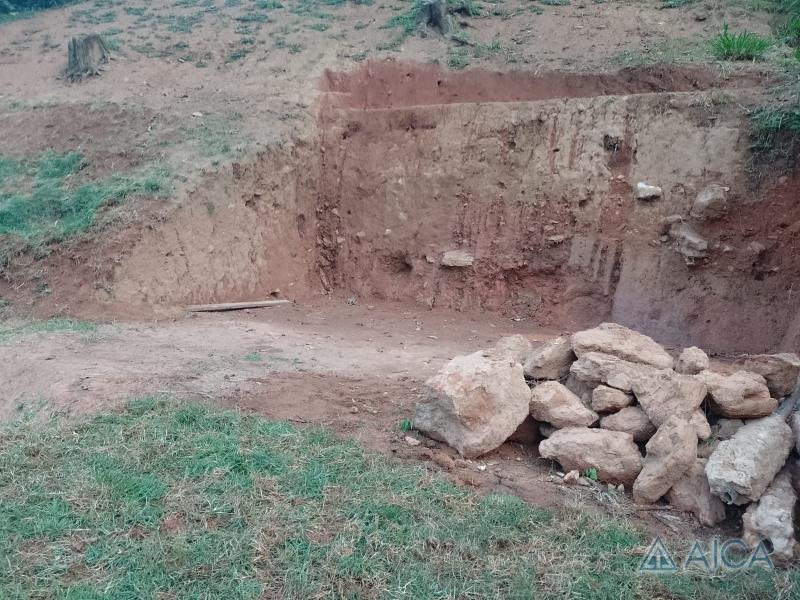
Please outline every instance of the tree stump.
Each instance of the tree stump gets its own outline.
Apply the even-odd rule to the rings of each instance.
[[[422,10],[421,15],[422,22],[430,26],[437,27],[443,35],[449,34],[451,29],[450,19],[448,13],[447,0],[423,0],[421,6]]]
[[[100,65],[107,63],[110,57],[109,50],[101,36],[96,34],[90,34],[79,37],[75,37],[70,40],[68,48],[68,63],[66,74],[69,80],[73,82],[79,81],[86,77],[100,74]]]

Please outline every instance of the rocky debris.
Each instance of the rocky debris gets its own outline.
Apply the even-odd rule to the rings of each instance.
[[[644,201],[651,201],[662,197],[663,191],[661,187],[648,184],[644,182],[638,182],[635,189],[635,195],[636,199]]]
[[[558,428],[571,427],[587,427],[597,422],[599,417],[595,412],[586,408],[579,398],[562,384],[555,381],[547,381],[536,386],[532,390],[530,405],[530,414],[535,420],[547,422]]]
[[[689,419],[690,424],[694,429],[699,440],[705,440],[711,437],[712,431],[709,423],[704,412],[701,410],[696,410]]]
[[[727,214],[728,206],[728,196],[731,188],[717,184],[712,183],[699,192],[690,211],[690,216],[697,219],[704,220],[715,220],[721,218]]]
[[[721,441],[709,458],[705,468],[711,491],[726,503],[742,505],[759,499],[769,484],[784,464],[793,444],[792,430],[778,414],[767,417],[749,421],[735,433],[731,439]]]
[[[703,258],[707,255],[708,243],[692,226],[687,223],[680,222],[671,225],[668,236],[673,240],[675,250],[684,257],[686,264],[694,264],[697,259]]]
[[[474,256],[464,250],[451,250],[445,252],[442,257],[441,264],[447,267],[458,268],[469,267],[473,265],[474,261]]]
[[[647,443],[643,467],[633,485],[633,498],[638,503],[653,503],[663,496],[685,474],[695,461],[697,452],[697,437],[694,427],[686,420],[677,416],[672,416],[661,425],[655,434]]]
[[[693,346],[683,350],[679,356],[674,369],[679,373],[684,374],[691,375],[699,373],[707,369],[709,365],[709,359],[706,353],[699,348]]]
[[[515,362],[521,363],[525,363],[532,351],[532,343],[522,335],[516,334],[501,338],[492,349],[492,353],[498,357],[504,357]]]
[[[556,380],[565,377],[569,372],[570,365],[575,359],[569,338],[562,336],[549,341],[532,351],[524,365],[525,375],[532,379],[543,379]]]
[[[761,497],[757,504],[751,504],[747,509],[743,517],[743,540],[751,549],[755,549],[762,540],[769,540],[773,550],[770,557],[782,561],[790,561],[794,556],[797,545],[795,536],[793,519],[797,496],[792,484],[790,469],[783,469],[775,478]]]
[[[634,394],[651,422],[658,427],[672,416],[677,416],[688,421],[692,419],[693,415],[706,397],[707,389],[704,383],[690,376],[678,374],[673,371],[663,370],[653,372],[646,377],[635,380],[632,385]]]
[[[628,392],[633,391],[634,383],[659,372],[652,367],[623,360],[615,356],[598,352],[589,352],[580,356],[570,367],[570,372],[576,379],[593,388],[601,384]]]
[[[706,370],[694,376],[696,380],[701,381],[707,385],[709,394],[712,400],[711,405],[711,411],[715,414],[729,418],[756,418],[770,415],[777,407],[777,401],[771,397],[764,378],[757,374],[744,371],[738,371],[729,375],[724,375]]]
[[[665,350],[650,337],[615,323],[604,323],[594,328],[576,333],[571,336],[572,348],[577,356],[581,358],[584,354],[595,352],[611,355],[630,362],[648,365],[661,369],[671,369],[673,365],[673,359]]]
[[[794,391],[800,372],[800,357],[793,353],[748,355],[738,358],[736,362],[746,371],[758,374],[764,377],[769,391],[774,398],[781,398],[787,396]]]
[[[527,416],[525,419],[509,437],[507,441],[533,446],[539,443],[543,437],[539,429],[541,424],[530,416]]]
[[[652,424],[643,410],[638,406],[631,406],[622,409],[616,413],[602,417],[600,421],[600,427],[602,428],[631,434],[635,442],[645,442],[650,439],[656,431],[656,427]]]
[[[580,398],[583,404],[588,407],[591,407],[593,388],[584,382],[578,379],[574,374],[570,373],[564,381],[564,386]]]
[[[598,385],[592,392],[591,406],[594,411],[606,413],[618,411],[630,405],[633,401],[633,396],[620,390],[603,385]]]
[[[706,460],[697,457],[686,473],[670,488],[666,495],[668,501],[675,509],[694,514],[702,525],[709,527],[713,526],[725,519],[725,506],[719,498],[711,493],[705,471]]]
[[[714,437],[720,440],[726,440],[731,438],[745,423],[742,419],[728,419],[722,418],[716,422],[713,428],[713,432]]]
[[[542,457],[557,460],[564,470],[576,470],[582,472],[589,468],[595,468],[601,481],[631,486],[642,468],[642,457],[630,434],[604,429],[593,429],[581,427],[558,429],[539,444],[539,452]]]
[[[426,382],[423,396],[417,404],[413,421],[416,428],[433,438],[447,443],[464,456],[472,458],[493,450],[503,443],[525,419],[528,414],[531,392],[525,382],[522,365],[494,357],[489,353],[479,352],[454,358],[440,371]]]

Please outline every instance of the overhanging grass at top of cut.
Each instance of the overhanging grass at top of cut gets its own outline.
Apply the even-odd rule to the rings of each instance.
[[[0,598],[9,599],[30,597],[86,599],[193,598],[273,598],[544,599],[553,598],[598,599],[669,598],[680,599],[787,598],[797,577],[794,571],[756,571],[713,578],[677,574],[663,577],[642,575],[637,569],[648,539],[628,522],[589,508],[552,512],[531,506],[516,497],[490,493],[481,496],[453,485],[426,469],[372,454],[328,432],[182,402],[163,396],[133,399],[122,413],[100,415],[86,421],[18,422],[0,428],[0,553],[5,559],[0,574]]]
[[[80,154],[47,151],[34,160],[22,161],[0,156],[0,248],[29,249],[64,240],[95,225],[100,208],[122,201],[132,194],[155,195],[165,190],[165,179],[162,171],[132,174],[113,174],[94,181],[80,175],[85,163]],[[7,249],[4,253],[7,262],[9,254]]]

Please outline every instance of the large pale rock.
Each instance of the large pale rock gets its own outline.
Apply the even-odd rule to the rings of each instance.
[[[764,354],[743,356],[735,362],[746,371],[756,373],[764,377],[768,388],[773,397],[780,398],[787,396],[793,392],[800,372],[800,357],[793,353],[780,353],[771,355]]]
[[[587,427],[595,423],[599,417],[595,412],[585,407],[581,400],[561,383],[554,381],[547,381],[536,386],[532,390],[530,405],[530,414],[535,420],[547,422],[558,428],[571,427]]]
[[[604,413],[615,412],[630,405],[634,401],[631,394],[603,385],[599,385],[593,390],[592,395],[591,406],[593,410]]]
[[[717,496],[711,494],[705,470],[706,459],[697,458],[685,474],[671,487],[666,496],[669,503],[676,509],[694,514],[702,525],[709,527],[713,526],[725,519],[725,506]]]
[[[633,381],[632,388],[637,399],[652,423],[658,427],[672,416],[677,416],[685,420],[692,420],[698,427],[702,424],[693,415],[706,397],[707,389],[704,383],[690,376],[679,374],[672,371],[662,370],[651,373],[647,376]]]
[[[512,361],[524,364],[532,352],[532,343],[519,333],[511,336],[506,336],[500,339],[490,351],[499,358],[505,357]]]
[[[444,441],[467,457],[475,457],[495,449],[505,441],[525,419],[529,411],[530,390],[525,382],[522,365],[507,359],[494,357],[490,352],[478,352],[454,358],[440,371],[426,382],[422,398],[418,401],[413,422],[415,427],[437,440]]]
[[[615,323],[604,323],[592,329],[574,333],[571,338],[572,348],[578,357],[591,352],[599,352],[612,355],[631,362],[644,364],[663,369],[670,369],[673,365],[673,359],[665,350],[650,337]]]
[[[565,428],[552,433],[548,439],[542,441],[539,446],[539,452],[542,457],[557,460],[565,471],[576,470],[582,472],[589,468],[596,468],[600,481],[631,486],[642,467],[642,457],[630,434],[602,429],[578,428]]]
[[[600,421],[600,427],[606,429],[628,433],[632,435],[635,442],[645,442],[651,438],[656,431],[656,427],[652,424],[644,411],[639,406],[631,406],[622,409],[616,413],[602,417]]]
[[[679,356],[674,369],[679,373],[691,375],[699,373],[707,369],[709,365],[709,359],[706,353],[699,348],[693,346],[683,350]]]
[[[696,380],[701,381],[707,385],[709,394],[712,400],[711,405],[711,412],[729,418],[740,418],[749,419],[767,416],[777,408],[777,401],[771,397],[764,378],[758,374],[742,371],[738,371],[729,375],[724,375],[709,371],[704,371],[694,376]]]
[[[791,429],[780,415],[774,415],[767,417],[749,421],[728,440],[721,441],[709,458],[705,468],[711,491],[725,502],[731,504],[743,505],[758,499],[784,464],[793,444],[793,437]]]
[[[569,372],[569,368],[575,357],[568,337],[562,336],[549,341],[532,351],[524,365],[525,375],[533,379],[545,379],[556,380],[565,377]]]
[[[657,374],[660,370],[646,365],[629,362],[612,355],[596,352],[589,352],[579,357],[570,367],[570,372],[578,380],[593,388],[602,384],[624,391],[631,392],[636,382]]]
[[[769,540],[773,550],[771,558],[781,561],[790,561],[794,556],[797,545],[795,536],[793,518],[797,496],[792,484],[791,474],[789,468],[784,468],[769,486],[756,504],[751,504],[747,509],[743,517],[743,541],[753,550],[762,540]]]
[[[677,416],[672,416],[663,423],[647,444],[643,467],[633,486],[633,498],[638,503],[653,503],[665,494],[687,471],[695,461],[697,452],[697,437],[694,427],[686,420]]]

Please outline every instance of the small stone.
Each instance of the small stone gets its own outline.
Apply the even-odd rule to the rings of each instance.
[[[474,257],[468,252],[461,250],[451,250],[444,253],[442,259],[441,264],[448,267],[459,268],[472,266],[474,262]]]
[[[699,348],[693,346],[683,350],[679,356],[674,369],[679,373],[684,374],[691,375],[699,373],[707,369],[709,365],[709,359],[706,353]]]
[[[694,264],[697,259],[703,258],[707,255],[708,243],[692,226],[687,223],[676,223],[669,229],[669,235],[674,243],[674,249],[684,257],[685,262],[690,265]]]
[[[636,184],[635,195],[636,199],[644,201],[651,201],[662,197],[663,191],[661,187],[648,184],[644,182],[640,182]]]
[[[615,412],[630,405],[633,401],[633,396],[620,390],[603,385],[599,385],[593,390],[592,395],[591,406],[594,411],[604,413]]]
[[[357,414],[359,412],[359,408],[356,406],[354,405],[350,407],[349,412],[353,414]]]
[[[532,351],[524,366],[525,375],[532,379],[542,379],[557,380],[566,376],[572,363],[576,358],[574,354],[568,337],[562,336],[549,341]]]
[[[563,478],[563,483],[570,485],[570,484],[574,484],[578,483],[578,482],[581,477],[580,472],[576,470],[570,470]]]
[[[728,195],[731,188],[717,184],[711,184],[699,192],[690,211],[690,216],[702,220],[713,220],[721,218],[727,214],[728,208]],[[695,17],[696,20],[698,14],[704,14],[706,13],[696,12]]]
[[[422,443],[417,439],[411,436],[406,436],[405,435],[404,440],[408,445],[413,446],[418,446]]]

